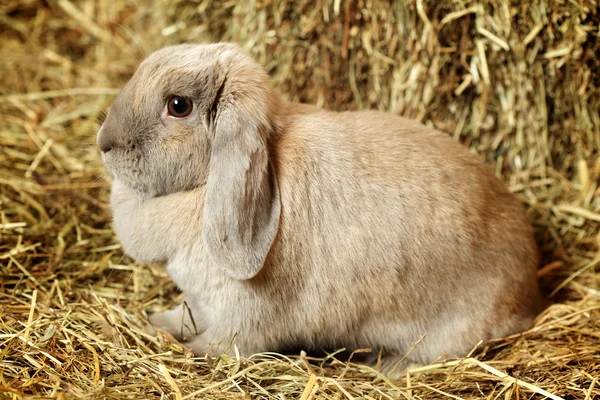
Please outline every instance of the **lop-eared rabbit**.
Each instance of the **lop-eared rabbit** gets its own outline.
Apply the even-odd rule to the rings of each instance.
[[[168,274],[182,291],[199,331],[181,328],[192,326],[183,306],[151,316],[152,324],[184,341],[198,356],[225,351],[233,336],[241,356],[293,347],[307,350],[371,348],[384,355],[383,365],[427,364],[441,356],[464,356],[480,341],[528,330],[542,303],[536,276],[538,254],[531,228],[521,204],[479,159],[444,133],[386,112],[333,112],[284,100],[271,86],[265,70],[235,44],[223,43],[207,45],[178,45],[159,50],[145,60],[115,100],[97,138],[104,162],[114,175],[111,199],[115,230],[127,253],[141,262],[165,262]]]

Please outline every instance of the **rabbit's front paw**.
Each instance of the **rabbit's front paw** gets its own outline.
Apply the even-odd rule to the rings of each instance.
[[[172,335],[176,339],[180,341],[187,340],[197,335],[199,327],[196,326],[196,322],[191,314],[191,310],[182,303],[174,308],[166,311],[154,313],[148,317],[150,322],[156,330],[164,331]]]
[[[422,363],[413,360],[405,356],[403,356],[388,354],[379,359],[375,356],[367,359],[366,363],[374,368],[378,369],[381,373],[393,380],[400,379],[406,375],[406,371],[414,368],[423,367]]]
[[[189,341],[185,342],[185,346],[191,349],[196,356],[202,357],[208,355],[213,356],[217,356],[223,353],[226,350],[220,344],[216,343],[212,343],[205,334],[201,334],[193,337]]]
[[[209,329],[200,334],[193,337],[184,342],[185,346],[192,350],[195,355],[200,357],[207,356],[217,356],[225,354],[231,357],[241,356],[246,357],[259,351],[253,351],[247,352],[248,348],[246,343],[240,343],[231,336],[222,332],[216,332],[209,328]],[[236,347],[240,344],[242,347]]]

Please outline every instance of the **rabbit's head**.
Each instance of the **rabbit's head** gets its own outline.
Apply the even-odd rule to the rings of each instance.
[[[275,131],[275,112],[279,106],[278,96],[268,83],[268,76],[254,60],[233,44],[182,45],[165,48],[152,54],[140,67],[116,98],[96,138],[105,164],[120,182],[134,190],[140,198],[150,198],[188,190],[206,185],[202,227],[204,245],[213,260],[235,278],[246,279],[253,277],[261,268],[277,233],[280,209],[279,194],[268,152],[268,141]]]

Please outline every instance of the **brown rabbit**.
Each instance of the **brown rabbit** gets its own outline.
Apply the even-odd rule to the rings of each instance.
[[[224,351],[233,336],[242,355],[293,347],[310,349],[370,347],[387,355],[385,366],[400,360],[419,339],[424,338],[401,363],[428,363],[443,355],[463,356],[480,341],[529,329],[542,303],[536,277],[538,254],[529,223],[520,204],[480,160],[445,134],[412,121],[382,112],[332,112],[283,100],[272,88],[263,69],[234,44],[176,45],[160,50],[146,60],[117,97],[97,137],[106,164],[115,176],[111,198],[116,232],[128,253],[143,262],[166,261],[168,273],[183,292],[200,332],[187,331],[180,338],[183,307],[152,316],[152,323],[185,341],[198,354]]]

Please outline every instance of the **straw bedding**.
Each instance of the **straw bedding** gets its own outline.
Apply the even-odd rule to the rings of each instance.
[[[506,399],[539,398],[592,399],[600,397],[600,157],[600,13],[597,0],[476,1],[464,0],[454,2],[350,0],[159,1],[144,5],[131,0],[15,0],[0,3],[0,286],[0,395],[9,398],[293,398],[310,399],[469,398]],[[539,273],[546,296],[552,303],[528,333],[480,344],[468,358],[430,365],[392,382],[371,368],[339,361],[335,354],[314,361],[303,355],[262,354],[249,358],[195,358],[169,335],[152,336],[146,322],[147,313],[171,306],[182,298],[159,265],[141,265],[126,257],[111,230],[107,199],[110,179],[94,146],[95,134],[114,95],[147,53],[169,43],[229,40],[243,44],[270,73],[276,86],[290,98],[334,109],[377,108],[413,117],[443,130],[482,156],[526,206],[543,255]]]

